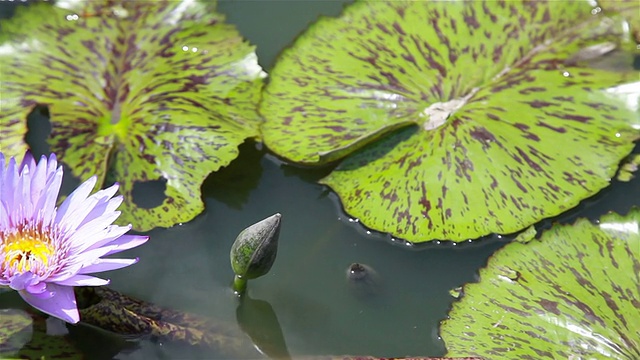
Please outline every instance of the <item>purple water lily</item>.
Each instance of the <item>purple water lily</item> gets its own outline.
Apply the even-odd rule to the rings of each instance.
[[[6,165],[5,156],[0,151],[0,286],[8,286],[18,291],[24,300],[34,307],[48,314],[72,323],[78,323],[79,317],[73,286],[98,286],[109,284],[108,280],[95,277],[86,274],[117,269],[128,266],[138,261],[138,259],[101,258],[140,245],[148,240],[147,236],[125,235],[132,227],[112,225],[121,212],[115,211],[122,201],[122,196],[113,197],[118,188],[117,184],[90,195],[97,181],[95,176],[87,180],[71,193],[59,207],[55,207],[62,180],[63,171],[54,154],[47,159],[44,155],[37,164],[32,155],[27,153],[19,166],[13,156]]]

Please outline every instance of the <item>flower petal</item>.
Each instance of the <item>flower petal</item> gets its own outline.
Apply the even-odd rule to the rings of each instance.
[[[41,281],[35,284],[26,286],[25,289],[28,292],[32,294],[42,294],[47,289],[47,285],[46,283]]]
[[[106,253],[105,256],[113,254],[136,247],[146,242],[149,238],[148,236],[132,235],[124,235],[119,238],[109,243],[109,247],[115,248]]]
[[[64,201],[58,209],[56,216],[55,222],[59,224],[64,228],[65,226],[64,221],[78,221],[78,217],[76,212],[81,212],[87,206],[84,203],[97,182],[97,176],[92,176],[72,192]],[[79,221],[80,221],[85,217],[82,217]]]
[[[110,280],[103,279],[91,276],[85,275],[76,275],[62,281],[57,282],[55,283],[59,285],[70,286],[101,286],[109,284]]]
[[[10,283],[10,287],[15,290],[20,291],[24,290],[27,287],[34,283],[34,279],[35,280],[37,276],[34,274],[30,272],[26,272],[12,278]]]
[[[46,186],[45,184],[46,189],[45,193],[42,197],[36,207],[42,212],[42,221],[44,225],[49,225],[54,218],[56,213],[55,207],[60,189],[63,177],[63,171],[61,166],[52,174],[50,179],[48,179]]]
[[[47,158],[43,155],[40,160],[37,165],[36,165],[30,180],[30,199],[31,203],[34,207],[34,210],[39,210],[38,205],[40,201],[43,196],[48,190],[46,187],[47,173],[46,175],[47,163]]]
[[[107,189],[100,190],[89,197],[91,199],[98,199],[97,203],[93,210],[87,215],[83,223],[91,220],[107,212],[115,211],[122,201],[118,202],[115,206],[111,206],[107,207],[106,205],[115,194],[119,188],[119,183],[115,183]]]
[[[104,233],[102,239],[92,244],[84,250],[81,251],[86,251],[96,249],[104,246],[119,238],[131,229],[131,226],[123,226],[111,225],[106,228]]]
[[[14,157],[11,157],[10,159],[4,175],[4,180],[2,186],[0,189],[0,198],[4,203],[6,208],[10,209],[14,208],[14,194],[16,190],[18,181],[18,174],[16,162]]]
[[[139,261],[139,258],[131,259],[115,259],[110,258],[106,259],[99,259],[93,264],[85,266],[77,273],[80,274],[85,274],[94,273],[119,269],[136,263]]]
[[[73,252],[82,252],[93,245],[107,237],[108,231],[107,227],[111,225],[121,213],[117,211],[102,216],[86,223],[78,229],[69,237],[68,241],[71,245]]]
[[[114,249],[110,245],[105,247],[99,248],[83,252],[83,253],[76,254],[69,258],[67,263],[56,274],[49,277],[47,281],[59,283],[76,275],[85,264],[92,264],[101,257],[106,255],[110,251]]]
[[[18,292],[25,301],[35,308],[45,313],[71,323],[77,323],[80,318],[77,307],[73,287],[62,286],[54,284],[48,284],[48,288],[54,295],[50,298],[46,299],[42,299],[32,295],[25,291]]]

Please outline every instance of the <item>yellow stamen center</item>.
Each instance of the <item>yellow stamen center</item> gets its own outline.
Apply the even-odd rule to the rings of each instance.
[[[1,240],[2,244],[4,259],[2,259],[2,270],[11,269],[18,273],[23,273],[29,271],[35,274],[39,274],[46,269],[49,264],[50,257],[54,254],[55,250],[51,240],[46,233],[33,229],[20,229],[8,234],[2,234]]]

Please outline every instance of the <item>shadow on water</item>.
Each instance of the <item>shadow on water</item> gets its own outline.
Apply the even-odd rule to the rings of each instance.
[[[248,140],[239,146],[239,156],[235,159],[227,166],[208,176],[203,183],[202,188],[202,195],[204,198],[211,197],[235,209],[241,209],[248,200],[250,193],[258,186],[262,172],[261,160],[265,153],[261,145],[252,140]]]

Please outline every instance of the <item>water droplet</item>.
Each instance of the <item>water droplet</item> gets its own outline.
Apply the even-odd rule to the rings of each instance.
[[[599,7],[596,7],[592,9],[591,12],[592,15],[596,15],[602,11],[603,10]]]
[[[569,77],[570,75],[571,74],[567,71],[564,71],[562,75],[565,77]]]
[[[77,21],[79,18],[80,17],[76,14],[70,14],[66,16],[66,20],[69,21]]]
[[[366,231],[367,236],[368,235],[371,235],[371,231]]]
[[[617,138],[621,137],[621,134],[620,133],[616,133],[615,135]]]
[[[189,48],[188,46],[184,46],[183,45],[182,50],[186,52],[187,50],[188,52]]]
[[[195,53],[199,50],[198,49],[197,47],[194,47],[190,50],[193,50],[191,51]]]

